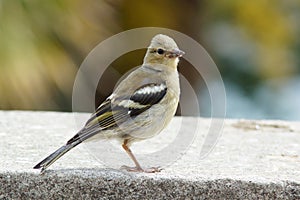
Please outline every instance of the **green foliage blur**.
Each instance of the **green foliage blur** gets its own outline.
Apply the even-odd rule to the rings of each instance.
[[[5,110],[16,109],[27,110],[45,110],[72,111],[72,89],[77,70],[86,56],[98,43],[115,34],[132,28],[152,26],[173,29],[189,35],[205,47],[216,63],[224,79],[228,96],[228,117],[300,119],[300,115],[292,113],[300,110],[300,95],[291,97],[287,96],[286,99],[293,98],[298,105],[290,109],[280,104],[284,99],[279,102],[272,103],[287,88],[294,88],[288,84],[292,79],[299,87],[300,43],[299,39],[300,31],[300,1],[294,0],[285,1],[275,0],[254,0],[250,1],[234,0],[223,1],[211,0],[145,1],[133,0],[53,0],[49,1],[31,0],[0,0],[0,109]],[[125,73],[133,64],[134,56],[129,56],[122,60],[123,69],[121,73]],[[100,98],[104,98],[110,93],[108,89]],[[139,52],[139,57],[143,58],[143,52]],[[286,84],[284,88],[280,83]]]

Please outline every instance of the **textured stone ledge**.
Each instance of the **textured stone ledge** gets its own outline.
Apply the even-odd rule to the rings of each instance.
[[[129,199],[156,199],[160,198],[179,199],[189,198],[202,199],[300,199],[300,122],[272,121],[226,120],[223,131],[216,145],[209,155],[200,159],[199,153],[210,125],[210,120],[201,118],[176,117],[166,131],[150,141],[138,143],[133,146],[133,151],[139,153],[137,156],[142,164],[155,166],[163,162],[164,171],[155,174],[129,173],[118,169],[122,165],[132,165],[125,153],[120,148],[120,153],[114,154],[110,149],[100,152],[102,160],[95,154],[91,153],[92,147],[85,145],[80,145],[56,162],[42,176],[38,171],[31,169],[35,164],[61,145],[79,129],[80,125],[75,124],[74,113],[10,111],[0,111],[0,199],[43,199],[47,198],[62,199],[112,198]],[[156,160],[152,154],[146,153],[160,148],[172,140],[172,133],[176,132],[181,124],[183,131],[180,137],[187,138],[189,134],[195,134],[192,143],[186,147],[178,146],[182,156],[167,164],[160,160]],[[78,114],[76,119],[82,117],[82,123],[88,114]],[[196,132],[192,129],[194,123],[199,125]],[[115,148],[117,144],[110,145]]]

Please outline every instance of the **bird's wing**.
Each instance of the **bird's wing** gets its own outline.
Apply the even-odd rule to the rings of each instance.
[[[84,128],[80,131],[72,138],[66,144],[70,144],[75,141],[79,140],[83,141],[87,139],[104,130],[108,130],[120,125],[126,121],[130,118],[134,118],[150,108],[154,105],[160,102],[165,95],[167,91],[167,87],[165,82],[161,83],[150,83],[143,85],[135,90],[131,96],[115,96],[113,95],[105,100],[97,109],[86,123]]]

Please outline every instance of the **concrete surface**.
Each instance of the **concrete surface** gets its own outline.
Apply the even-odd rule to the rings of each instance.
[[[95,142],[80,145],[53,164],[42,176],[38,170],[31,169],[35,164],[68,140],[74,134],[89,115],[68,113],[49,112],[0,111],[0,199],[164,199],[300,199],[300,122],[270,121],[225,120],[225,125],[216,145],[210,153],[203,158],[199,156],[204,140],[208,133],[211,119],[184,117],[185,118],[176,117],[165,131],[153,139],[134,144],[132,149],[143,166],[161,166],[165,169],[157,174],[131,173],[118,169],[123,165],[133,165],[117,143],[105,141],[101,143]],[[170,148],[173,144],[177,148]]]

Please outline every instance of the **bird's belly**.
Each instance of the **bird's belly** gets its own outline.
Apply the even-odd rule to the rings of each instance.
[[[121,134],[120,136],[124,138],[134,140],[142,140],[150,138],[156,135],[162,131],[169,123],[174,115],[175,114],[178,102],[175,98],[169,102],[163,106],[162,104],[158,104],[153,106],[151,109],[147,110],[131,120],[125,123],[120,125],[119,128]],[[163,115],[162,112],[156,112],[159,110],[164,110]]]

